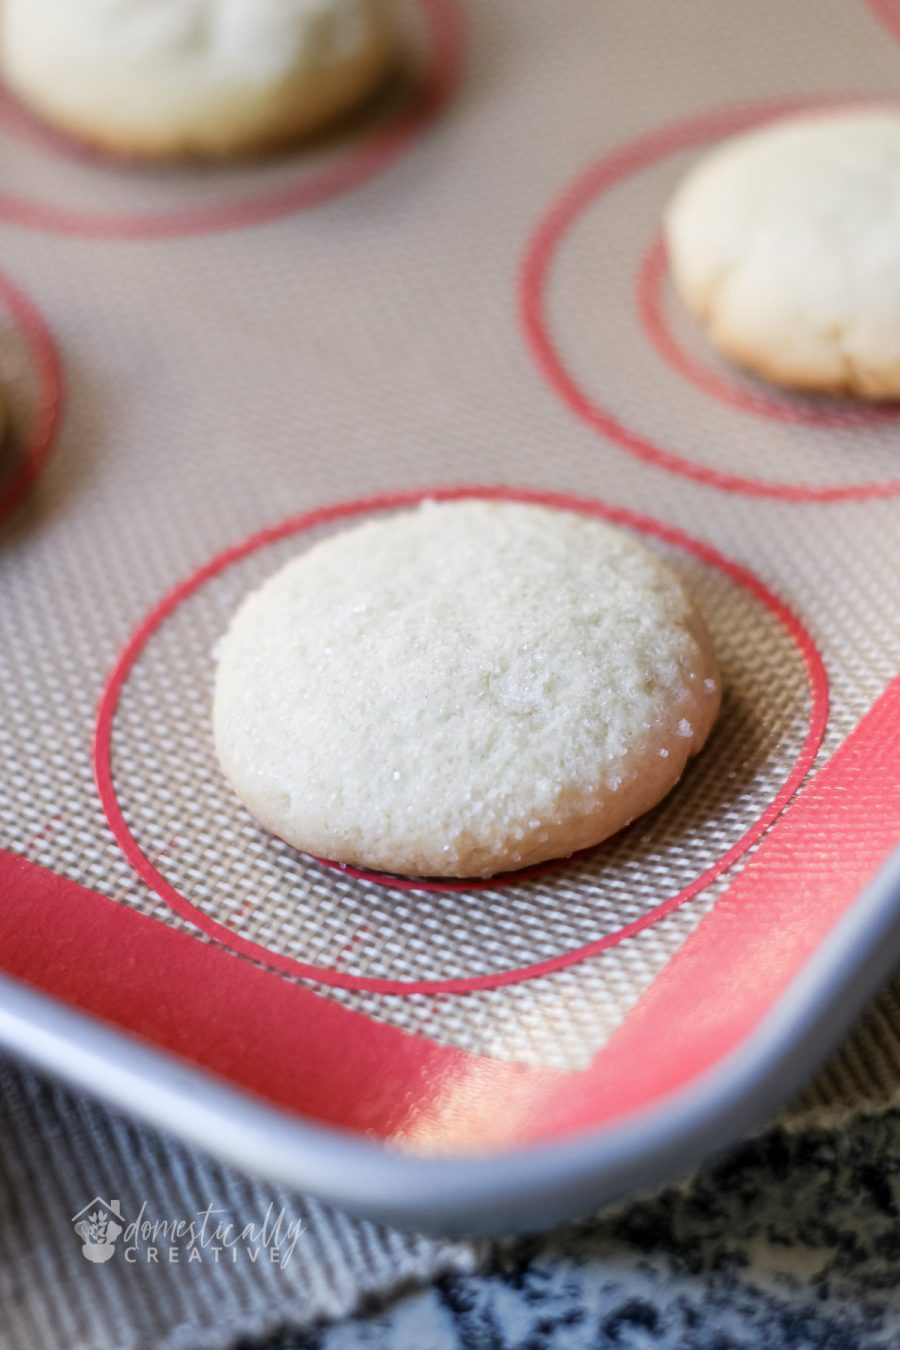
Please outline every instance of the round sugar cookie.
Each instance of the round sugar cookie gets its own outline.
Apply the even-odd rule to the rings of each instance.
[[[666,236],[673,280],[683,300],[704,324],[713,343],[728,357],[775,383],[796,389],[877,400],[900,398],[900,112],[855,110],[794,117],[724,142],[687,175],[667,209]]]
[[[293,559],[241,604],[217,650],[213,729],[219,761],[238,796],[263,825],[306,853],[379,870],[424,876],[475,877],[513,870],[597,844],[658,802],[678,780],[688,758],[703,746],[720,706],[719,678],[709,633],[675,575],[632,537],[586,516],[529,505],[468,501],[421,507],[345,530]]]
[[[310,134],[357,106],[385,77],[396,53],[386,0],[4,0],[0,9],[0,72],[10,89],[34,110],[71,134],[116,153],[146,157],[229,156],[265,150]]]

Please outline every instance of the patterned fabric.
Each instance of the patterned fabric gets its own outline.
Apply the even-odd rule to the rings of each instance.
[[[474,1245],[438,1243],[356,1222],[309,1201],[239,1175],[6,1062],[0,1061],[0,1347],[7,1350],[224,1350],[245,1337],[266,1337],[286,1325],[295,1327],[347,1316],[376,1293],[383,1299],[412,1283],[474,1268],[477,1254]],[[130,1229],[141,1217],[149,1224],[188,1222],[213,1206],[206,1242],[159,1232],[146,1239]],[[117,1204],[123,1218],[111,1258],[97,1260],[99,1243],[90,1241],[91,1219]],[[231,1222],[236,1230],[256,1224],[257,1238],[229,1247],[215,1238],[216,1225]],[[269,1259],[272,1247],[279,1248],[280,1264]],[[268,1212],[268,1234],[258,1236]]]

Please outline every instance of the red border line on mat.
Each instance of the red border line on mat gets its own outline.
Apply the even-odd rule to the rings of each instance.
[[[22,502],[37,478],[46,466],[55,442],[63,401],[63,383],[62,366],[58,350],[48,326],[34,303],[4,275],[0,272],[0,302],[6,305],[29,350],[36,372],[39,390],[38,403],[26,445],[17,457],[17,467],[6,482],[6,474],[0,475],[0,525],[4,522]]]
[[[889,497],[900,493],[900,478],[884,482],[820,486],[748,478],[692,461],[628,427],[612,411],[585,391],[567,367],[556,345],[546,304],[555,256],[574,224],[595,201],[628,177],[671,155],[747,129],[790,113],[869,106],[884,106],[886,99],[820,97],[783,99],[719,108],[648,132],[597,159],[562,192],[538,224],[527,245],[519,282],[519,315],[526,342],[546,380],[563,402],[583,421],[638,458],[660,468],[722,490],[799,502],[826,502]]]
[[[808,631],[796,615],[750,571],[677,529],[621,508],[577,496],[504,486],[471,486],[406,490],[315,509],[263,530],[223,552],[174,587],[144,619],[123,648],[100,699],[94,743],[95,774],[99,796],[110,827],[133,868],[177,913],[223,944],[283,972],[333,986],[386,994],[462,993],[495,988],[546,975],[596,955],[644,930],[703,890],[760,839],[796,791],[814,761],[827,721],[828,684],[823,662]],[[127,825],[116,795],[111,750],[113,723],[121,692],[144,645],[174,609],[212,577],[262,546],[324,523],[415,504],[426,498],[452,500],[464,497],[527,502],[593,515],[622,526],[653,535],[722,572],[766,605],[797,644],[806,665],[812,696],[808,732],[792,770],[772,802],[762,815],[716,863],[676,894],[621,929],[567,953],[522,968],[473,977],[443,980],[392,980],[357,976],[296,960],[239,936],[192,904],[171,885],[141,849]],[[385,879],[373,873],[366,876],[385,885]]]
[[[164,239],[225,231],[268,222],[318,205],[358,186],[387,168],[425,132],[455,92],[463,67],[465,48],[464,14],[457,0],[416,0],[427,22],[430,48],[429,66],[418,97],[398,119],[334,165],[284,186],[221,205],[164,212],[95,212],[74,210],[22,198],[7,192],[0,192],[0,219],[24,227],[59,234],[111,240]]]
[[[900,41],[900,12],[893,0],[864,0],[864,2],[875,17],[896,40]]]
[[[469,1152],[561,1138],[605,1124],[653,1104],[721,1061],[756,1027],[900,840],[900,797],[896,769],[900,751],[900,682],[897,678],[806,789],[585,1070],[565,1072],[500,1062],[412,1034],[346,1008],[187,934],[11,854],[0,851],[0,967],[8,973],[288,1109],[360,1134],[396,1139],[415,1152]]]
[[[787,393],[780,398],[742,386],[693,358],[681,345],[669,326],[664,307],[662,290],[667,271],[667,255],[663,234],[657,234],[639,262],[635,282],[638,313],[646,332],[657,352],[675,372],[706,394],[731,407],[786,423],[833,429],[849,429],[892,422],[900,418],[900,403],[868,404],[845,401],[845,406],[835,406],[834,401],[821,405],[792,398]]]
[[[559,1084],[564,1076],[551,1070],[541,1071],[444,1046],[347,1008],[201,940],[0,849],[0,879],[5,892],[0,911],[0,969],[96,1017],[100,1017],[282,1107],[344,1129],[388,1138],[398,1134],[422,1112],[437,1112],[451,1082],[475,1083],[490,1101],[504,1100],[522,1084]],[[466,1123],[459,1119],[452,1125],[459,1147],[466,1147]]]
[[[896,767],[900,753],[900,681],[897,677],[831,758],[651,986],[581,1077],[570,1076],[563,1094],[541,1096],[528,1127],[533,1138],[550,1138],[613,1121],[688,1083],[736,1049],[753,1031],[900,842],[900,795]]]

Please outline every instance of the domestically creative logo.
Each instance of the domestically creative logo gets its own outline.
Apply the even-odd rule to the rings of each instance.
[[[226,1210],[211,1203],[189,1216],[153,1217],[146,1199],[135,1216],[126,1223],[118,1198],[108,1201],[96,1196],[72,1218],[75,1233],[81,1241],[83,1256],[92,1263],[106,1263],[117,1253],[126,1264],[167,1264],[201,1262],[221,1264],[247,1260],[251,1265],[263,1261],[284,1266],[291,1260],[297,1242],[305,1227],[302,1219],[269,1203],[261,1221],[236,1223]],[[115,1243],[121,1237],[118,1250]]]
[[[119,1199],[114,1199],[108,1202],[97,1196],[72,1218],[75,1232],[82,1242],[82,1252],[86,1259],[94,1263],[104,1263],[114,1255],[116,1239],[123,1233],[122,1214]]]

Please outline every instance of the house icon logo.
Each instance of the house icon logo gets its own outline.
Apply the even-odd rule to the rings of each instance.
[[[94,1263],[106,1263],[114,1254],[116,1240],[123,1231],[121,1207],[118,1198],[108,1202],[97,1196],[80,1210],[72,1219],[75,1232],[82,1242],[82,1253],[87,1260]]]

